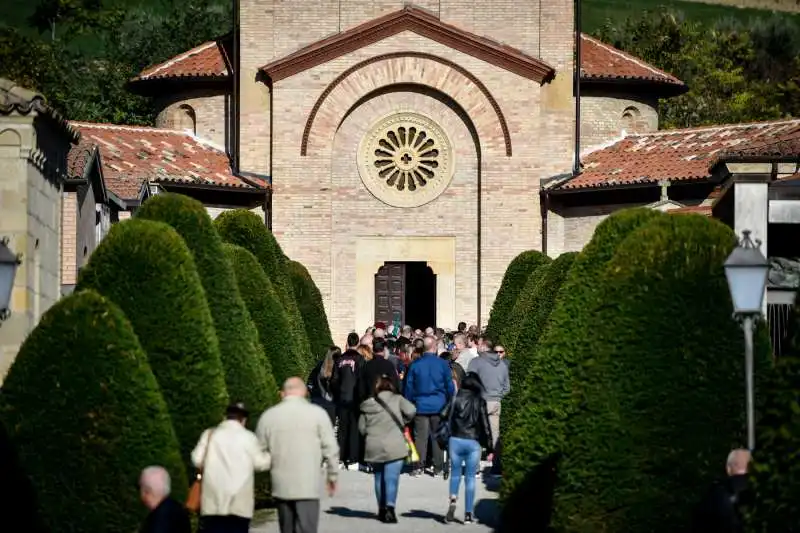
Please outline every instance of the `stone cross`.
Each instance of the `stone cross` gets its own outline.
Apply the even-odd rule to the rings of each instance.
[[[670,185],[670,181],[668,180],[662,180],[658,182],[661,189],[661,196],[660,200],[663,201],[668,201],[669,199],[668,193],[668,189]]]

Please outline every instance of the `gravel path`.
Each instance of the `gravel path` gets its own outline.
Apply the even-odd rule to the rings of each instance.
[[[443,524],[443,517],[447,507],[448,481],[427,476],[413,477],[403,474],[400,484],[397,511],[399,521],[397,525],[381,524],[375,516],[376,506],[373,488],[373,479],[370,474],[354,471],[344,471],[340,473],[338,492],[333,498],[326,498],[322,501],[319,533],[370,533],[393,528],[404,533],[423,533],[443,531],[459,531],[481,533],[490,533],[496,521],[497,511],[496,492],[489,490],[483,480],[477,478],[476,505],[475,513],[477,521],[469,526],[459,524],[463,517],[463,481],[456,516],[457,524]],[[278,524],[273,521],[251,530],[251,533],[279,533]]]

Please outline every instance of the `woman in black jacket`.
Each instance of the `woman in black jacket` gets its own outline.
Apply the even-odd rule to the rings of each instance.
[[[488,448],[491,444],[492,438],[486,402],[482,397],[483,385],[479,376],[473,372],[469,372],[463,379],[459,390],[454,399],[441,415],[449,426],[450,434],[448,446],[451,474],[449,486],[450,501],[445,520],[451,523],[454,519],[456,505],[462,474],[462,463],[464,467],[465,501],[465,514],[464,523],[472,523],[475,500],[476,478],[479,467],[482,447]]]
[[[332,383],[333,373],[335,366],[342,354],[340,348],[332,345],[328,350],[325,356],[315,367],[311,372],[307,381],[307,386],[311,402],[320,406],[327,412],[333,425],[335,426],[336,418],[336,407],[333,400]]]

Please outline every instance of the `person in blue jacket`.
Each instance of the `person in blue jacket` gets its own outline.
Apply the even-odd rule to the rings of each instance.
[[[443,468],[443,452],[436,440],[431,438],[436,432],[441,421],[440,413],[449,402],[455,393],[449,364],[439,357],[436,351],[437,339],[432,336],[425,336],[424,341],[424,351],[422,356],[409,367],[404,388],[404,396],[416,406],[416,416],[414,420],[415,442],[420,457],[423,463],[427,455],[429,440],[432,446],[433,476],[441,475]],[[422,468],[415,473],[419,474]]]

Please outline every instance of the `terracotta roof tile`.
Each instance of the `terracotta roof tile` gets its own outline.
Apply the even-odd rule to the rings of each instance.
[[[72,146],[67,157],[68,178],[73,179],[79,179],[84,177],[86,171],[86,167],[92,160],[94,152],[97,148],[95,144],[86,138],[82,138],[77,145]]]
[[[686,206],[680,208],[672,209],[666,212],[669,214],[698,214],[710,217],[712,216],[712,210],[713,206],[709,205],[699,205],[695,206]]]
[[[194,184],[221,187],[251,189],[256,188],[232,174],[228,158],[225,152],[185,132],[154,128],[73,122],[73,126],[80,131],[86,142],[96,144],[100,150],[107,189],[123,199],[136,199],[144,182]]]
[[[192,77],[226,77],[230,75],[227,59],[232,42],[230,37],[225,37],[220,39],[203,43],[186,52],[161,63],[151,66],[142,71],[133,81],[138,81],[169,78]]]
[[[658,131],[650,133],[628,135],[610,145],[591,152],[583,157],[583,169],[582,173],[560,185],[561,189],[581,189],[611,187],[649,183],[656,183],[661,180],[680,181],[703,180],[710,177],[710,167],[725,153],[735,148],[743,148],[782,139],[800,125],[800,119],[782,121]]]
[[[676,85],[685,85],[682,81],[671,75],[633,56],[621,51],[586,34],[581,34],[582,39],[581,46],[581,71],[582,79],[610,80],[615,79],[622,79],[650,81]]]
[[[800,157],[800,123],[796,127],[779,135],[765,139],[750,144],[746,146],[734,147],[726,151],[721,157],[732,159],[786,158],[795,158]]]

